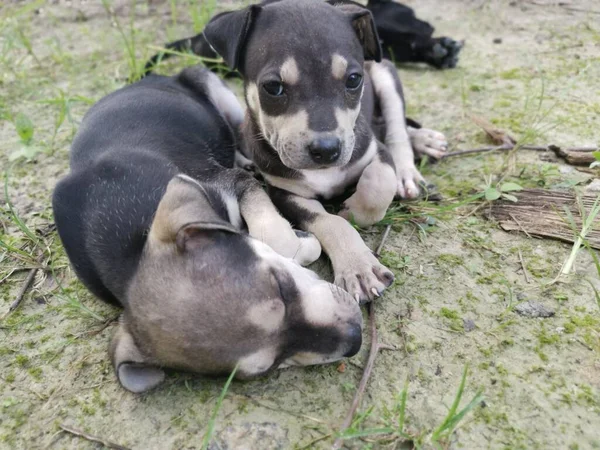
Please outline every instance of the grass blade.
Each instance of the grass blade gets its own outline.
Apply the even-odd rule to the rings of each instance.
[[[472,408],[483,400],[483,396],[481,392],[478,392],[465,408],[464,408],[457,414],[456,412],[460,403],[464,391],[468,370],[468,365],[465,365],[461,381],[453,403],[446,417],[442,423],[433,433],[431,438],[433,442],[437,441],[444,435],[450,435],[458,424]]]
[[[207,450],[213,433],[217,416],[220,409],[223,401],[231,383],[239,367],[236,365],[225,384],[219,397],[216,404],[208,424],[208,428],[206,433],[204,436],[202,444],[202,450]]]

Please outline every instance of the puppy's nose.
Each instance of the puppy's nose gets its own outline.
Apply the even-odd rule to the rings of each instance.
[[[353,356],[358,353],[361,347],[362,341],[362,330],[360,325],[356,324],[351,324],[346,331],[347,334],[346,337],[350,344],[350,347],[344,355],[344,357],[349,357]]]
[[[315,162],[324,164],[331,163],[337,160],[341,153],[341,143],[340,139],[333,137],[325,137],[316,139],[310,143],[308,147],[311,157]]]

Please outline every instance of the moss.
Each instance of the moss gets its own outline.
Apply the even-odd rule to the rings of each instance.
[[[441,265],[452,266],[463,266],[464,264],[464,260],[461,256],[450,254],[440,254],[437,258],[437,263]]]
[[[25,355],[17,355],[14,359],[14,361],[18,366],[23,367],[27,366],[29,363],[29,358]]]
[[[556,344],[560,342],[560,335],[557,333],[552,333],[547,331],[545,327],[542,326],[540,331],[538,334],[538,341],[541,346],[547,345],[551,345]]]
[[[520,68],[512,68],[514,69],[507,70],[500,73],[499,76],[501,79],[508,80],[514,80],[518,79],[522,77],[521,70]]]
[[[28,373],[37,381],[41,381],[42,377],[42,368],[40,367],[32,367],[28,369]]]
[[[440,311],[440,315],[448,319],[455,320],[459,319],[460,317],[459,313],[455,310],[450,309],[445,307],[442,307]]]

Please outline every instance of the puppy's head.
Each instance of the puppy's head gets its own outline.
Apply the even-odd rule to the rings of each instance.
[[[355,142],[354,127],[359,114],[364,84],[364,60],[381,60],[381,49],[371,13],[363,7],[352,2],[325,2],[318,0],[284,0],[260,6],[254,5],[241,10],[217,15],[205,28],[205,37],[231,67],[239,69],[245,79],[246,97],[249,112],[262,135],[276,151],[284,164],[291,169],[312,169],[345,165],[350,160]]]
[[[138,270],[128,289],[125,311],[111,344],[111,358],[121,384],[130,391],[143,392],[160,383],[164,377],[163,368],[173,368],[208,374],[228,373],[238,366],[238,376],[244,378],[259,375],[281,366],[318,364],[333,361],[356,354],[361,344],[362,317],[357,302],[344,291],[320,279],[312,272],[277,254],[267,246],[241,233],[218,214],[205,190],[191,180],[176,177],[170,183],[156,213]]]

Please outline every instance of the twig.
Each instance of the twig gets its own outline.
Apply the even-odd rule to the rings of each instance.
[[[530,279],[523,259],[522,253],[520,249],[518,249],[518,253],[524,276],[527,283],[530,283]]]
[[[388,237],[391,230],[391,225],[387,225],[382,236],[381,242],[380,243],[375,252],[375,256],[379,258],[383,249],[383,247]]]
[[[440,159],[446,159],[450,157],[457,156],[462,156],[472,154],[488,152],[502,150],[509,150],[513,148],[512,146],[501,145],[499,146],[492,146],[473,149],[459,151],[449,152],[444,154]]]
[[[465,150],[451,152],[444,154],[440,159],[444,159],[455,156],[463,156],[473,154],[497,151],[509,151],[516,148],[526,150],[545,152],[548,151],[552,151],[559,156],[568,159],[574,157],[569,153],[588,153],[598,151],[600,147],[572,147],[563,149],[555,145],[551,144],[545,146],[527,145],[519,146],[518,144],[514,145],[508,145],[505,144],[497,146],[491,146]]]
[[[367,304],[367,308],[369,315],[369,323],[371,338],[371,343],[369,355],[359,386],[355,393],[351,406],[340,428],[339,436],[334,442],[332,449],[335,450],[340,449],[343,443],[342,433],[349,428],[356,412],[360,405],[369,379],[374,366],[375,360],[381,347],[378,341],[378,336],[376,324],[374,302]],[[375,253],[378,256],[381,252],[391,230],[391,225],[388,225],[383,234],[381,242]]]
[[[372,302],[367,305],[369,313],[369,317],[371,336],[371,346],[368,360],[366,365],[358,388],[353,399],[351,406],[340,428],[340,435],[347,429],[350,427],[355,414],[361,403],[366,387],[368,381],[370,377],[379,349],[377,329],[375,321],[375,314],[374,303]],[[344,439],[340,436],[335,441],[332,447],[333,450],[337,450],[341,448]]]
[[[75,335],[76,338],[79,338],[83,336],[94,336],[100,333],[106,329],[109,326],[113,324],[119,320],[120,314],[117,315],[111,318],[106,319],[103,324],[98,327],[98,328],[82,332],[82,333]]]
[[[512,213],[508,213],[511,218],[528,237],[528,238],[532,239],[532,237],[529,233],[516,218]]]
[[[10,306],[8,310],[2,317],[0,320],[3,320],[11,314],[15,310],[16,310],[23,300],[26,293],[32,284],[39,269],[34,267],[32,270],[31,268],[27,277],[21,287],[18,293],[14,302]]]
[[[582,12],[592,14],[600,14],[600,10],[592,10],[581,8],[571,7],[560,5],[565,9],[571,11]]]
[[[125,447],[102,438],[84,432],[70,427],[61,423],[60,428],[66,432],[93,442],[101,444],[108,448],[119,450],[130,450],[129,448]]]

